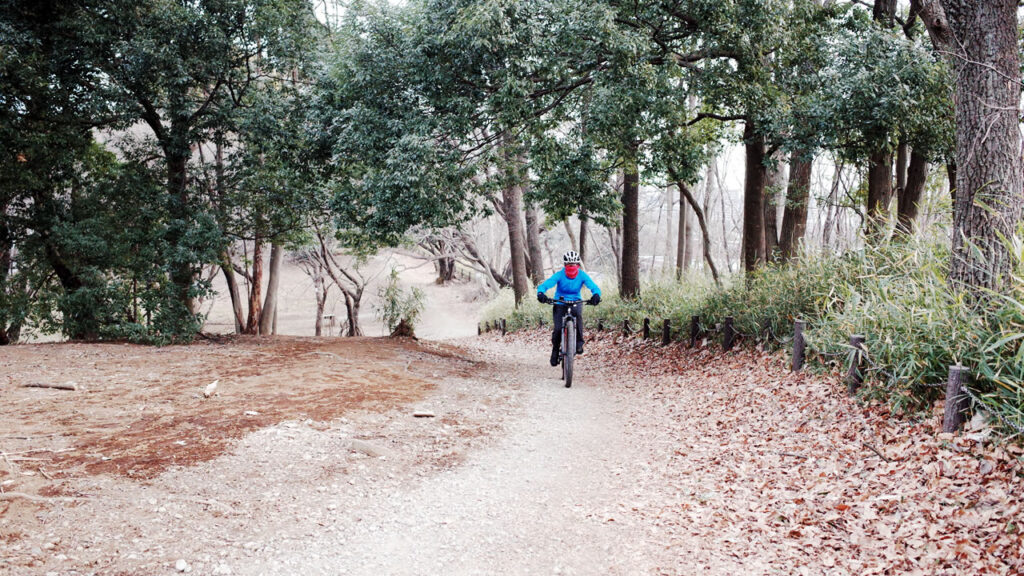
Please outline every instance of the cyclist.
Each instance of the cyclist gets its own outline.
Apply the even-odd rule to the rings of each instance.
[[[552,337],[553,348],[550,362],[552,366],[558,366],[562,329],[562,321],[567,307],[571,308],[576,323],[576,355],[583,354],[583,326],[581,289],[585,285],[591,293],[589,304],[598,305],[601,300],[600,290],[596,283],[581,269],[581,260],[578,252],[570,250],[563,255],[563,269],[558,271],[537,287],[537,299],[542,303],[549,303],[553,301],[545,293],[553,287],[556,287],[555,298],[572,303],[571,305],[556,303],[553,308],[554,327]]]

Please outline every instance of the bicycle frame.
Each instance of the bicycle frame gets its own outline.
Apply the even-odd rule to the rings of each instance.
[[[576,319],[573,313],[573,307],[579,305],[591,305],[590,303],[582,300],[572,301],[567,301],[563,299],[550,300],[549,304],[554,305],[561,304],[566,306],[565,314],[562,318],[562,334],[560,350],[560,363],[562,367],[562,378],[565,383],[565,387],[571,387],[573,376],[573,368],[575,355],[577,330],[575,325]]]

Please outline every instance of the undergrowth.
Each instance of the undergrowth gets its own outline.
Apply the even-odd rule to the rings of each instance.
[[[712,336],[725,317],[733,316],[735,329],[748,341],[781,348],[790,346],[795,319],[805,320],[809,363],[820,367],[846,363],[850,334],[866,335],[868,394],[885,399],[894,409],[905,412],[923,408],[941,396],[950,366],[960,363],[972,370],[971,390],[975,401],[993,414],[1010,435],[1021,435],[1024,418],[1024,274],[1015,274],[1010,294],[993,296],[984,304],[969,304],[965,297],[950,289],[946,278],[950,251],[943,241],[905,239],[841,255],[809,255],[787,265],[771,265],[750,276],[730,278],[722,289],[697,276],[679,282],[660,282],[647,285],[635,301],[622,301],[614,286],[603,287],[601,306],[585,308],[586,325],[592,330],[600,319],[608,329],[620,330],[625,319],[636,332],[645,317],[650,318],[652,337],[660,337],[662,319],[670,319],[675,340],[688,339],[690,316],[699,316],[702,330]],[[551,307],[536,302],[532,292],[517,310],[510,291],[504,291],[485,308],[482,321],[491,322],[505,317],[509,331],[551,323]],[[1023,243],[1014,244],[1019,256],[1024,256]]]

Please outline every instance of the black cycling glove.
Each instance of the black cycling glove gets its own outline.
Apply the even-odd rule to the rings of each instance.
[[[599,294],[595,294],[593,295],[592,295],[589,301],[590,304],[595,306],[599,304],[601,302],[601,298]]]
[[[545,293],[539,292],[537,294],[537,298],[538,302],[545,304],[549,303],[549,299],[548,297]]]

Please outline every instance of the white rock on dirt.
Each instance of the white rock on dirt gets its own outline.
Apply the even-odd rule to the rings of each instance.
[[[215,392],[219,383],[219,380],[216,380],[211,383],[207,385],[203,392],[203,397],[207,398],[211,397]]]
[[[188,562],[184,559],[178,559],[175,564],[175,569],[180,572],[188,572],[191,568]]]

